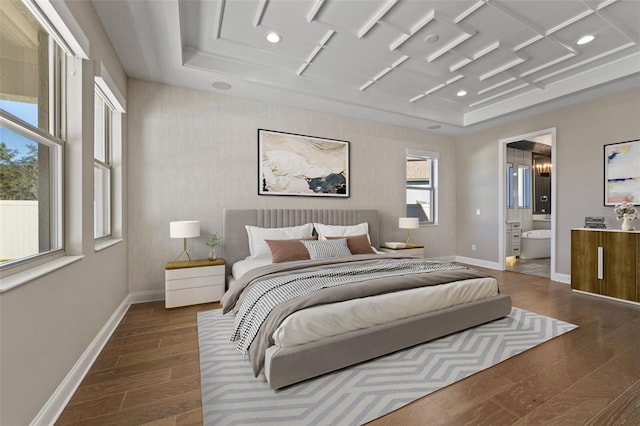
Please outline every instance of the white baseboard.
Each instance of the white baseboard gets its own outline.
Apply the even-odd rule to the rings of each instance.
[[[83,353],[31,423],[32,426],[53,425],[62,412],[101,351],[129,308],[130,304],[128,296],[115,311]]]
[[[494,262],[480,259],[470,258],[462,256],[455,256],[455,261],[463,263],[495,270],[500,270],[500,266],[498,262]]]
[[[165,290],[150,290],[152,291],[147,291],[131,293],[129,294],[128,299],[130,304],[134,304],[150,302],[157,301],[165,299]]]
[[[562,283],[569,284],[571,283],[571,277],[569,274],[555,273],[551,275],[551,280],[554,281]]]
[[[165,296],[164,290],[154,290],[152,291],[130,293],[118,307],[74,365],[70,371],[31,423],[32,426],[50,425],[54,424],[64,409],[85,376],[107,342],[126,313],[131,304],[143,303],[153,301],[164,300]]]

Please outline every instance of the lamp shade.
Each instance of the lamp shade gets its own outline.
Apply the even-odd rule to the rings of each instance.
[[[419,218],[415,217],[402,217],[400,218],[399,219],[399,225],[398,225],[400,229],[415,229],[419,228]]]
[[[185,238],[200,237],[200,225],[199,221],[171,221],[170,224],[170,238]]]

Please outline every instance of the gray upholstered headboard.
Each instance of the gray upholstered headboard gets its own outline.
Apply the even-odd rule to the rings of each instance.
[[[231,265],[237,261],[244,259],[249,255],[248,237],[246,232],[245,225],[249,225],[269,228],[276,227],[283,227],[300,225],[313,222],[331,225],[353,225],[364,222],[368,223],[371,242],[374,247],[378,247],[378,210],[365,210],[355,209],[351,210],[335,209],[223,209],[223,247],[224,257],[227,267],[227,274],[229,274]]]

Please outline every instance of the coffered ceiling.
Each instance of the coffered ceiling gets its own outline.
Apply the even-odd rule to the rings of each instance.
[[[250,97],[401,125],[454,133],[511,114],[539,109],[591,91],[638,83],[640,72],[640,0],[568,0],[564,1],[518,0],[460,0],[452,1],[398,0],[92,0],[129,76],[197,89]],[[271,44],[265,36],[274,31],[281,40]],[[595,37],[590,43],[579,45],[578,40],[587,34]]]

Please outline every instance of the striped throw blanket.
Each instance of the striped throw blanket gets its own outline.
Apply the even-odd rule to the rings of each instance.
[[[237,349],[245,355],[271,311],[279,304],[299,296],[305,295],[325,288],[334,287],[375,278],[379,278],[411,274],[416,274],[440,270],[468,269],[455,264],[419,259],[405,259],[393,259],[381,264],[349,265],[325,269],[318,271],[296,273],[265,279],[255,284],[249,291],[243,301],[235,317],[234,328],[230,340],[237,343]]]

